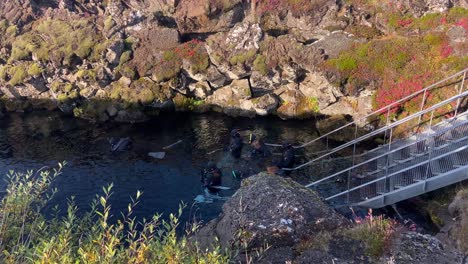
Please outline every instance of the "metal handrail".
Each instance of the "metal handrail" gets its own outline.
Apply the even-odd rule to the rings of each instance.
[[[379,129],[373,131],[353,140],[337,147],[331,150],[327,153],[307,162],[293,168],[282,168],[282,170],[289,170],[287,171],[297,170],[311,164],[316,161],[326,157],[330,155],[348,147],[356,144],[364,140],[381,133],[406,122],[414,118],[414,117],[418,117],[430,112],[455,100],[468,96],[468,90],[466,92],[459,94],[448,99],[438,103],[426,109],[413,114]]]
[[[320,183],[331,179],[346,172],[350,171],[357,168],[367,164],[378,159],[388,156],[388,155],[399,151],[403,149],[414,145],[424,141],[430,138],[431,137],[425,137],[399,147],[378,156],[376,156],[370,159],[360,163],[353,166],[340,171],[333,174],[324,178],[318,180],[307,185],[304,186],[307,187],[311,187]],[[464,137],[460,139],[459,139],[452,143],[457,143],[467,139],[468,137]],[[441,135],[442,134],[450,130],[449,128],[449,130],[441,132]],[[440,135],[438,132],[437,134],[433,136],[438,136]],[[460,124],[459,126],[466,125],[464,124]]]
[[[315,142],[327,137],[332,134],[352,125],[357,125],[357,120],[365,120],[374,115],[381,113],[386,111],[384,110],[390,109],[422,93],[426,94],[425,93],[430,90],[436,86],[454,78],[459,76],[464,75],[463,82],[465,78],[468,68],[467,68],[454,74],[446,78],[428,86],[414,93],[400,99],[369,114],[365,116],[344,125],[325,134],[308,142],[302,144],[297,146],[292,146],[295,148],[303,148]],[[266,145],[274,147],[280,147],[283,145],[281,144],[266,143]],[[424,99],[423,101],[422,103],[424,103]]]
[[[392,176],[398,175],[404,172],[418,167],[422,165],[426,164],[435,160],[438,160],[445,157],[453,154],[454,153],[459,152],[463,150],[468,149],[468,144],[467,146],[463,146],[444,154],[440,155],[438,155],[435,159],[429,160],[429,159],[405,168],[396,172],[390,174],[385,177],[378,178],[374,180],[365,183],[342,192],[326,198],[324,199],[327,201],[335,198],[349,193],[367,186],[380,181],[385,180],[389,177],[394,177]],[[467,137],[463,138],[466,139]]]
[[[382,148],[387,147],[388,143],[384,145],[380,145],[374,149],[358,154],[346,156],[342,156],[325,160],[328,162],[332,162],[338,160],[348,159],[353,157],[362,157],[367,155],[377,150]],[[416,141],[412,142],[409,143],[392,150],[393,151],[390,152],[394,152],[393,150],[399,150],[401,149],[415,144],[413,143],[418,143],[431,137],[429,135],[421,138],[417,138]],[[465,112],[461,114],[460,115],[451,117],[445,120],[449,122],[454,119],[458,118],[462,116],[468,116],[468,112]],[[443,129],[442,133],[448,131],[452,128],[448,128],[444,130]],[[314,154],[322,153],[327,151],[322,151],[320,152],[315,152]],[[434,127],[439,126],[441,123],[434,125]],[[464,124],[459,124],[454,127],[457,127],[462,125]],[[312,185],[310,184],[305,187],[309,187]],[[437,134],[441,133],[439,130]],[[370,159],[374,161],[374,158]],[[354,166],[357,166],[361,164],[358,164]]]

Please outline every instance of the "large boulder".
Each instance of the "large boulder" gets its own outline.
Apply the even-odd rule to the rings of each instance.
[[[448,229],[447,234],[449,239],[453,241],[455,245],[463,254],[468,255],[468,187],[459,191],[452,202],[448,208],[449,213],[452,218],[452,223],[447,223]]]
[[[233,107],[238,106],[240,100],[250,99],[252,95],[249,84],[247,79],[243,79],[239,80],[234,80],[230,85],[217,89],[212,95],[208,97],[207,102],[216,105],[226,107]]]
[[[210,57],[211,62],[216,65],[219,71],[225,74],[232,79],[239,79],[248,76],[250,68],[256,57],[256,55],[260,46],[260,40],[262,39],[263,33],[258,24],[241,23],[232,28],[229,32],[219,33],[208,38],[206,47]]]
[[[317,114],[319,110],[317,99],[314,97],[307,97],[298,89],[296,84],[291,83],[287,87],[285,91],[280,94],[281,106],[277,109],[277,113],[280,118],[287,119],[292,119],[297,118],[302,119],[311,117]]]
[[[330,58],[336,58],[342,51],[347,50],[355,43],[362,42],[366,39],[359,39],[350,34],[340,30],[340,31],[329,32],[321,37],[315,42],[311,45],[319,49],[323,49],[326,55]]]
[[[278,99],[274,94],[266,94],[262,96],[257,98],[252,99],[252,105],[257,115],[264,116],[268,115],[274,112],[277,108],[279,104],[279,100]]]
[[[12,24],[19,25],[23,25],[31,21],[36,17],[42,13],[41,8],[48,7],[55,7],[58,1],[46,1],[24,0],[16,0],[14,1],[0,1],[0,16],[5,18]]]
[[[310,98],[316,98],[318,102],[319,109],[323,109],[331,104],[335,103],[342,95],[341,91],[337,88],[330,84],[323,74],[316,72],[311,73],[307,74],[305,80],[299,84],[299,90],[306,96]]]
[[[365,90],[358,96],[349,96],[341,97],[335,102],[326,107],[327,108],[320,109],[320,113],[326,115],[332,116],[337,115],[348,115],[352,116],[355,122],[361,127],[371,128],[373,127],[368,127],[368,120],[364,118],[368,115],[373,112],[372,102],[373,92]]]
[[[217,0],[186,0],[184,1],[178,1],[175,14],[175,18],[179,30],[182,34],[193,33],[203,33],[225,31],[230,29],[234,25],[242,20],[244,16],[244,12],[240,0],[225,1]]]
[[[305,236],[327,230],[334,230],[346,224],[346,220],[323,202],[315,192],[298,184],[291,180],[265,173],[261,173],[243,180],[242,186],[223,207],[223,214],[203,228],[195,238],[203,246],[208,246],[214,236],[219,237],[219,243],[224,247],[228,247],[239,238],[247,240],[249,249],[261,247],[266,243],[274,248],[291,247]]]
[[[446,245],[436,238],[429,235],[426,235],[414,232],[404,232],[393,246],[390,253],[394,262],[394,263],[409,264],[443,263],[462,263],[462,257],[458,252],[451,250]],[[388,260],[383,263],[388,263]]]

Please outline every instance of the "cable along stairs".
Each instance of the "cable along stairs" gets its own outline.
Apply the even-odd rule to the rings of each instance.
[[[345,125],[295,148],[303,148],[320,143],[324,149],[309,161],[289,170],[307,169],[314,181],[306,186],[317,190],[326,200],[336,207],[347,206],[358,206],[370,208],[380,208],[468,179],[468,92],[465,88],[468,68],[449,77],[420,90],[355,121]],[[406,116],[396,117],[395,111],[408,104],[417,105],[417,112]],[[340,133],[354,133],[354,139],[346,143],[333,142],[332,137]],[[367,151],[360,151],[368,148],[379,138],[382,144]],[[383,126],[373,129],[378,124],[383,122]]]

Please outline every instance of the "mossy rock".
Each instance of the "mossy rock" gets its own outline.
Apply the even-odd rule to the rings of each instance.
[[[154,79],[158,82],[161,82],[170,80],[174,78],[180,73],[182,65],[182,61],[177,55],[174,51],[165,51],[162,56],[160,63],[153,68],[153,75]]]
[[[80,106],[73,109],[73,112],[74,116],[80,118],[92,121],[96,121],[103,122],[108,121],[109,117],[106,112],[109,103],[104,101],[88,101],[86,102]]]
[[[60,65],[64,61],[69,61],[74,55],[82,59],[88,58],[98,42],[103,38],[99,35],[91,22],[85,19],[67,21],[48,19],[39,22],[32,30],[17,37],[13,42],[11,55],[8,61],[11,63],[30,58],[32,54],[38,59],[45,62],[50,61]]]
[[[207,107],[208,107],[205,103],[205,101],[203,100],[187,97],[183,95],[178,93],[173,99],[176,111],[180,111],[185,112],[183,111],[198,112],[202,112],[207,111]]]
[[[0,101],[1,101],[6,111],[11,112],[23,111],[29,108],[30,106],[30,102],[27,100],[21,100],[8,98],[5,96],[1,97],[0,96]]]
[[[255,59],[253,63],[253,69],[257,71],[263,75],[267,75],[269,70],[268,69],[266,62],[266,58],[264,55],[260,54],[258,54]]]
[[[91,69],[83,70],[84,69],[77,71],[76,76],[78,80],[80,80],[90,82],[96,82],[97,80],[97,72],[95,69]]]
[[[14,66],[10,68],[9,69],[8,73],[10,77],[9,84],[13,86],[15,86],[23,83],[26,77],[28,77],[28,72],[26,66],[27,65],[21,64],[20,65]]]
[[[28,75],[31,76],[39,76],[42,72],[43,74],[44,70],[39,64],[34,62],[34,63],[31,64],[28,69]]]

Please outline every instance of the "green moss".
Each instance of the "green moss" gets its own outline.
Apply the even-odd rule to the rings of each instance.
[[[119,65],[123,65],[124,64],[130,60],[132,55],[132,51],[127,51],[123,52],[121,56],[119,61]]]
[[[154,75],[156,79],[158,82],[162,81],[166,81],[172,79],[177,76],[177,75],[180,71],[182,62],[181,63],[181,59],[177,56],[175,52],[171,50],[169,50],[163,53],[163,62],[155,66],[154,71]]]
[[[78,91],[73,89],[75,88],[72,83],[58,81],[54,81],[51,85],[51,87],[50,87],[53,92],[61,94],[65,94],[74,98],[77,98],[78,96]],[[73,94],[73,95],[70,94],[74,93]]]
[[[34,63],[33,63],[29,66],[28,71],[28,75],[31,76],[37,76],[41,74],[41,73],[45,70],[38,65],[40,64]]]
[[[75,55],[83,59],[88,57],[96,44],[100,41],[101,37],[97,33],[90,22],[84,19],[80,20],[73,20],[70,22],[48,19],[40,22],[30,31],[16,38],[12,45],[12,54],[9,59],[10,63],[27,58],[30,54],[34,54],[40,61],[52,61],[59,64],[63,61],[69,61]]]
[[[107,16],[105,20],[104,21],[104,29],[105,31],[109,31],[115,24],[114,20],[113,20],[112,16]]]
[[[416,27],[422,30],[426,30],[434,28],[440,25],[440,22],[443,15],[440,13],[429,13],[419,18],[414,20],[412,27]]]
[[[0,65],[0,80],[5,81],[7,78],[10,67],[9,65]]]
[[[205,101],[187,97],[180,94],[177,94],[173,99],[173,101],[177,111],[193,111],[199,108],[205,104]]]
[[[98,61],[102,59],[105,55],[106,54],[105,52],[110,42],[111,41],[107,40],[105,41],[100,41],[100,42],[95,44],[90,55],[89,56],[89,60],[94,61]]]
[[[73,87],[74,86],[70,83],[64,83],[62,87],[63,87],[63,91],[68,92],[66,93],[70,93],[72,91]]]
[[[57,100],[62,103],[68,101],[68,97],[67,94],[63,93],[62,93],[57,96]]]
[[[257,50],[253,49],[243,53],[239,53],[232,56],[229,60],[230,64],[233,65],[244,64],[254,57],[257,52]]]
[[[22,84],[24,80],[28,75],[26,67],[23,65],[18,65],[13,67],[12,66],[9,70],[9,73],[10,77],[9,84],[13,86],[20,84]]]
[[[209,66],[209,57],[205,50],[202,51],[198,51],[194,56],[188,58],[190,64],[190,68],[193,74],[205,72]]]
[[[357,68],[358,64],[357,60],[351,56],[350,55],[344,54],[345,55],[341,55],[339,58],[335,59],[329,61],[334,64],[334,65],[338,70],[348,72],[353,70]]]
[[[123,64],[125,65],[118,66],[116,69],[121,75],[133,80],[136,76],[136,73],[134,69],[127,64]]]
[[[317,113],[320,111],[318,100],[316,97],[308,97],[307,100],[309,107],[312,112]]]
[[[259,54],[256,58],[253,63],[253,68],[257,71],[261,73],[263,75],[267,75],[268,73],[268,68],[266,62],[266,58],[264,55]]]
[[[88,69],[90,70],[79,70],[76,74],[77,78],[82,79],[80,80],[91,81],[96,81],[97,79],[97,74],[96,70],[92,69]]]
[[[18,29],[16,25],[12,25],[8,26],[5,33],[9,36],[12,37],[16,36],[16,35],[18,31]]]
[[[452,7],[454,8],[450,8],[448,13],[447,18],[448,22],[453,23],[454,23],[460,20],[460,19],[468,17],[468,9],[460,7]]]
[[[444,36],[440,34],[435,34],[431,33],[424,36],[423,41],[428,45],[434,46],[438,46],[442,44],[444,41]]]
[[[131,36],[127,38],[124,41],[125,49],[130,50],[134,50],[135,47],[138,42],[138,39],[135,38]]]
[[[223,59],[223,57],[221,56],[222,55],[216,52],[215,51],[212,55],[211,53],[211,56],[215,62],[220,63]]]
[[[104,100],[90,100],[85,102],[80,106],[73,109],[73,112],[75,116],[81,118],[95,121],[96,120],[103,122],[107,121],[109,118],[107,114],[106,115],[106,110],[109,104],[109,102]]]
[[[377,28],[373,27],[366,26],[362,25],[354,25],[350,27],[346,30],[358,37],[362,37],[368,39],[372,39],[377,37],[381,35],[382,33]]]
[[[4,34],[6,31],[9,25],[8,21],[6,19],[2,19],[1,21],[0,19],[0,33]]]

